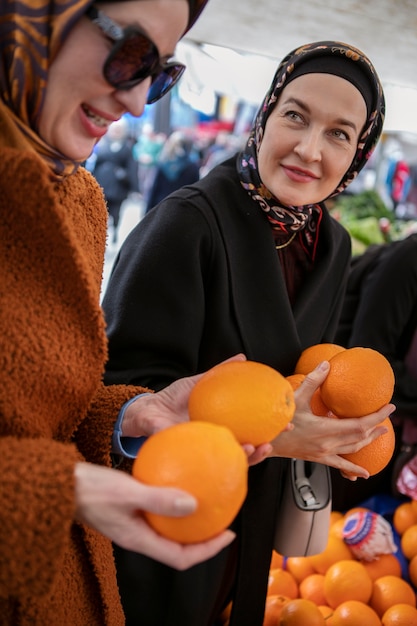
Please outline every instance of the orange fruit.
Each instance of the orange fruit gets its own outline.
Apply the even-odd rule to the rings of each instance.
[[[340,417],[359,417],[376,412],[391,400],[394,388],[394,373],[388,360],[379,352],[370,348],[354,347],[338,353],[330,359],[330,370],[321,387],[321,395],[324,402],[334,414]]]
[[[344,514],[340,511],[334,510],[332,510],[330,514],[330,526],[332,526],[332,524],[344,518]]]
[[[417,555],[413,557],[412,557],[408,564],[408,570],[409,578],[414,588],[417,588]]]
[[[391,553],[387,554],[382,554],[372,561],[368,561],[362,560],[360,561],[364,566],[373,581],[385,575],[392,575],[400,577],[402,575],[400,562],[394,554]]]
[[[325,621],[326,625],[331,623],[331,622],[326,620],[330,620],[330,619],[333,614],[334,610],[330,607],[326,605],[319,605],[318,607],[320,611],[325,619]]]
[[[383,626],[417,626],[417,609],[407,604],[399,604],[401,603],[391,606],[383,615],[381,621]]]
[[[406,529],[402,535],[400,541],[401,548],[404,555],[410,561],[417,553],[417,524],[413,524],[413,525]]]
[[[303,350],[299,358],[294,371],[297,374],[302,374],[306,375],[313,371],[322,361],[329,361],[334,356],[340,352],[345,350],[345,348],[339,345],[331,343],[319,343],[311,346]]]
[[[333,415],[323,401],[320,391],[320,388],[317,388],[313,394],[310,403],[311,411],[314,415],[321,416],[329,417]]]
[[[304,578],[299,585],[299,597],[310,600],[318,606],[328,604],[324,592],[324,580],[325,576],[322,574],[315,573]]]
[[[381,622],[376,612],[368,605],[360,601],[353,600],[349,600],[339,605],[334,611],[333,614],[325,624],[329,626],[381,626]]]
[[[416,516],[417,516],[417,500],[412,499],[411,498],[410,503],[413,509]]]
[[[359,561],[353,560],[343,560],[335,563],[329,568],[324,576],[324,594],[326,602],[330,607],[335,608],[347,600],[355,600],[367,603],[372,595],[373,583],[365,568]]]
[[[395,510],[393,516],[392,523],[395,529],[399,535],[402,535],[406,529],[413,525],[417,523],[417,509],[413,506],[412,502],[402,502]]]
[[[283,606],[291,599],[281,595],[274,594],[276,595],[268,595],[266,599],[264,618],[263,622],[263,626],[278,626]]]
[[[299,585],[307,576],[316,573],[309,557],[287,557],[285,565],[285,569],[291,573]]]
[[[215,536],[228,527],[237,514],[246,496],[248,468],[247,456],[228,428],[202,422],[185,422],[162,430],[149,437],[142,446],[133,464],[132,474],[135,478],[148,485],[179,488],[193,495],[198,503],[197,509],[191,514],[181,517],[170,517],[148,512],[143,513],[150,525],[160,534],[170,539],[183,543],[191,543],[204,541]]]
[[[249,443],[256,446],[273,440],[287,425],[293,417],[295,409],[294,392],[289,382],[278,371],[264,364],[252,361],[222,363],[214,367],[204,374],[191,391],[189,399],[189,415],[191,420],[205,421],[226,426],[232,431],[241,444]]]
[[[308,600],[299,598],[288,602],[284,606],[281,612],[281,616],[279,624],[281,626],[326,626],[326,622],[321,612],[315,604]]]
[[[371,476],[375,475],[384,469],[390,461],[393,455],[395,447],[395,432],[389,416],[380,424],[389,430],[356,452],[340,455],[353,463],[362,467],[368,471]]]
[[[274,550],[273,549],[271,558],[270,569],[283,568],[284,560],[284,556]]]
[[[310,558],[314,568],[317,573],[325,574],[330,566],[339,561],[344,560],[353,559],[353,556],[349,548],[341,538],[331,535],[329,535],[327,544],[325,549],[321,553],[308,557]]]
[[[414,591],[410,584],[406,581],[396,576],[389,575],[378,578],[373,584],[373,590],[369,604],[377,613],[381,618],[388,609],[396,604],[408,604],[415,608],[416,606],[416,599]]]
[[[294,577],[288,572],[280,568],[276,568],[269,571],[267,595],[282,595],[292,599],[298,597],[298,585]]]
[[[343,530],[345,523],[345,518],[343,518],[338,520],[331,525],[329,529],[329,534],[330,534],[339,538],[343,539]]]
[[[305,374],[293,374],[286,377],[287,380],[291,385],[294,391],[299,387],[304,380],[305,378]]]

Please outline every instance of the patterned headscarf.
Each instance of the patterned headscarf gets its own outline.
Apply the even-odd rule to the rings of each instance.
[[[295,77],[305,73],[320,72],[335,74],[349,80],[361,91],[367,106],[367,120],[361,134],[353,161],[337,187],[328,197],[333,197],[346,188],[354,179],[369,159],[381,135],[385,112],[385,104],[383,90],[375,69],[367,57],[356,48],[339,42],[329,41],[322,41],[305,45],[289,53],[281,62],[256,117],[246,145],[238,157],[237,166],[240,179],[242,185],[267,215],[274,231],[289,234],[305,229],[306,244],[310,244],[315,235],[313,231],[309,237],[308,229],[315,230],[315,224],[320,220],[321,208],[319,204],[291,207],[283,207],[262,182],[258,169],[258,153],[263,138],[266,122],[286,85]]]
[[[0,0],[0,128],[8,126],[7,133],[18,137],[30,149],[35,150],[50,166],[57,177],[67,176],[77,170],[79,163],[72,161],[42,140],[37,133],[40,115],[44,101],[48,71],[50,65],[71,29],[94,0],[18,0]],[[192,26],[208,0],[188,0],[190,5],[190,16],[187,30]]]

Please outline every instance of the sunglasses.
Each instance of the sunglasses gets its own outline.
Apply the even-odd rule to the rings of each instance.
[[[101,11],[92,6],[86,11],[86,15],[114,44],[103,66],[103,74],[107,82],[113,87],[119,90],[128,90],[139,84],[147,78],[151,77],[152,81],[148,94],[147,104],[152,104],[164,96],[178,81],[185,70],[185,66],[177,62],[162,63],[156,46],[150,38],[137,27],[130,26],[124,29],[107,16]]]

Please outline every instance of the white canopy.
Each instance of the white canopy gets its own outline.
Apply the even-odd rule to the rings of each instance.
[[[386,131],[394,130],[417,133],[417,0],[308,0],[210,0],[199,19],[177,51],[189,67],[187,80],[198,86],[255,104],[259,104],[282,57],[295,47],[311,41],[330,39],[340,40],[358,47],[371,58],[383,83],[387,101]]]

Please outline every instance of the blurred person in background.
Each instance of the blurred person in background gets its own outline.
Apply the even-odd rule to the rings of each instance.
[[[246,136],[240,137],[224,131],[217,135],[214,143],[207,151],[200,169],[200,178],[204,177],[214,167],[232,156],[245,145],[246,140]]]
[[[159,156],[166,140],[166,135],[163,133],[155,133],[151,124],[147,123],[143,125],[139,136],[133,147],[133,153],[138,165],[139,192],[141,193],[143,200],[146,204],[156,171]]]
[[[174,131],[168,138],[159,156],[154,179],[148,195],[147,203],[145,212],[147,212],[172,192],[186,185],[191,184],[199,180],[199,167],[192,155],[193,145],[193,140],[180,131]]]
[[[112,243],[116,245],[118,237],[118,230],[122,205],[130,193],[138,191],[138,181],[137,164],[134,158],[130,141],[128,124],[122,117],[120,120],[111,124],[107,133],[99,142],[95,151],[96,157],[92,172],[97,181],[103,189],[109,214],[112,222]]]
[[[329,215],[324,201],[345,189],[367,162],[381,134],[385,108],[381,84],[369,59],[358,50],[340,42],[317,42],[300,47],[287,55],[278,68],[243,149],[196,183],[171,194],[146,216],[123,243],[102,303],[108,325],[109,353],[105,382],[144,384],[160,390],[180,376],[198,373],[236,352],[244,352],[249,359],[266,363],[286,376],[292,374],[302,350],[316,343],[332,342],[337,329],[351,255],[351,240],[345,229]],[[279,505],[287,456],[320,462],[365,478],[368,473],[339,455],[359,449],[386,430],[378,424],[394,410],[391,404],[376,413],[356,419],[326,420],[311,413],[310,398],[329,372],[327,362],[310,374],[296,393],[294,429],[277,437],[269,446],[269,459],[250,468],[248,496],[232,527],[237,533],[237,542],[212,559],[185,572],[177,572],[149,558],[116,548],[120,587],[129,624],[152,626],[211,626],[219,624],[221,611],[233,600],[230,626],[262,626],[276,519],[280,513]],[[138,604],[135,593],[146,587],[146,598]]]

